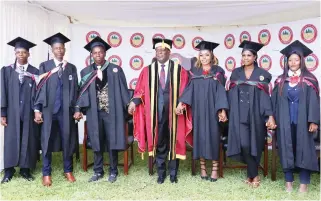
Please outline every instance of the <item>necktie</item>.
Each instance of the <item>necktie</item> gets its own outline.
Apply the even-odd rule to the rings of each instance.
[[[21,84],[23,82],[24,74],[24,66],[20,66],[19,80]]]
[[[163,90],[164,88],[165,90],[165,70],[164,69],[165,65],[163,63],[161,66],[160,78],[160,82]]]
[[[58,77],[61,78],[63,72],[63,68],[62,67],[63,63],[61,63],[57,66],[59,67],[58,73]]]
[[[97,76],[102,82],[102,80],[103,74],[102,76],[101,66],[97,66]]]

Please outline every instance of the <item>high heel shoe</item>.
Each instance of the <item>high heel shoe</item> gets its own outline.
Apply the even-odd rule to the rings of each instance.
[[[208,180],[208,178],[206,168],[206,164],[205,160],[200,160],[200,166],[201,172],[201,176],[200,176],[202,180]],[[202,176],[202,171],[205,171],[206,176]]]
[[[216,182],[217,180],[217,178],[213,178],[212,176],[214,172],[215,173],[217,174],[218,168],[219,163],[217,161],[213,161],[212,164],[212,174],[210,178],[211,183],[212,182]]]

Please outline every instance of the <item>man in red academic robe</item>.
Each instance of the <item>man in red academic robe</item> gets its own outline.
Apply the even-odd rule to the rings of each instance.
[[[172,41],[167,39],[153,39],[153,47],[156,51],[156,56],[157,60],[150,65],[144,68],[141,73],[138,80],[133,98],[128,107],[128,113],[133,114],[134,126],[134,136],[138,143],[139,152],[143,153],[147,150],[149,155],[156,158],[158,177],[157,183],[162,184],[166,177],[166,159],[169,159],[168,166],[171,183],[177,183],[177,172],[179,163],[178,159],[186,159],[186,142],[192,145],[192,139],[191,130],[192,128],[190,108],[185,108],[185,115],[176,116],[175,109],[178,104],[178,99],[181,94],[188,83],[188,73],[183,67],[169,59],[172,45]]]

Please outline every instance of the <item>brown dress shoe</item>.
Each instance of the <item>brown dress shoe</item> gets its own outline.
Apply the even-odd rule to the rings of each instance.
[[[51,180],[51,176],[43,176],[42,180],[42,184],[47,187],[51,186],[52,182]]]
[[[76,180],[72,173],[73,172],[69,172],[64,174],[67,180],[72,183],[73,182],[77,181]]]

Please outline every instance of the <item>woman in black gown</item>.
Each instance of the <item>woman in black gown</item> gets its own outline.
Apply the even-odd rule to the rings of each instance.
[[[320,123],[320,102],[318,81],[314,75],[307,70],[304,58],[313,52],[310,49],[297,40],[282,50],[281,52],[287,59],[283,74],[276,79],[272,97],[275,118],[278,125],[276,130],[278,149],[281,163],[285,177],[285,185],[287,193],[293,191],[293,173],[295,169],[299,170],[300,185],[299,192],[307,192],[307,186],[310,182],[310,172],[318,170],[318,162],[315,149],[313,135],[317,130]]]
[[[263,46],[263,44],[247,41],[243,41],[239,47],[243,48],[242,53],[242,61],[244,65],[233,70],[231,75],[228,96],[230,109],[229,116],[228,141],[227,156],[244,163],[247,164],[247,178],[244,182],[253,187],[258,187],[260,184],[260,179],[258,175],[258,167],[264,146],[267,133],[267,128],[272,129],[276,127],[273,115],[272,105],[269,93],[268,86],[271,80],[271,74],[262,68],[259,67],[257,63],[257,53]]]
[[[177,108],[177,114],[181,114],[184,108],[184,104],[190,105],[192,109],[193,123],[193,159],[200,159],[201,171],[201,178],[213,182],[217,180],[218,176],[217,172],[218,168],[220,138],[219,127],[219,121],[223,122],[227,121],[226,112],[228,108],[228,103],[225,88],[225,82],[226,82],[224,69],[214,64],[214,60],[213,49],[217,47],[219,44],[206,41],[202,41],[196,48],[200,49],[199,56],[194,67],[193,65],[190,71],[191,79],[189,84],[182,95],[179,100],[180,102]],[[212,160],[212,172],[210,178],[207,176],[206,167],[206,160]]]

